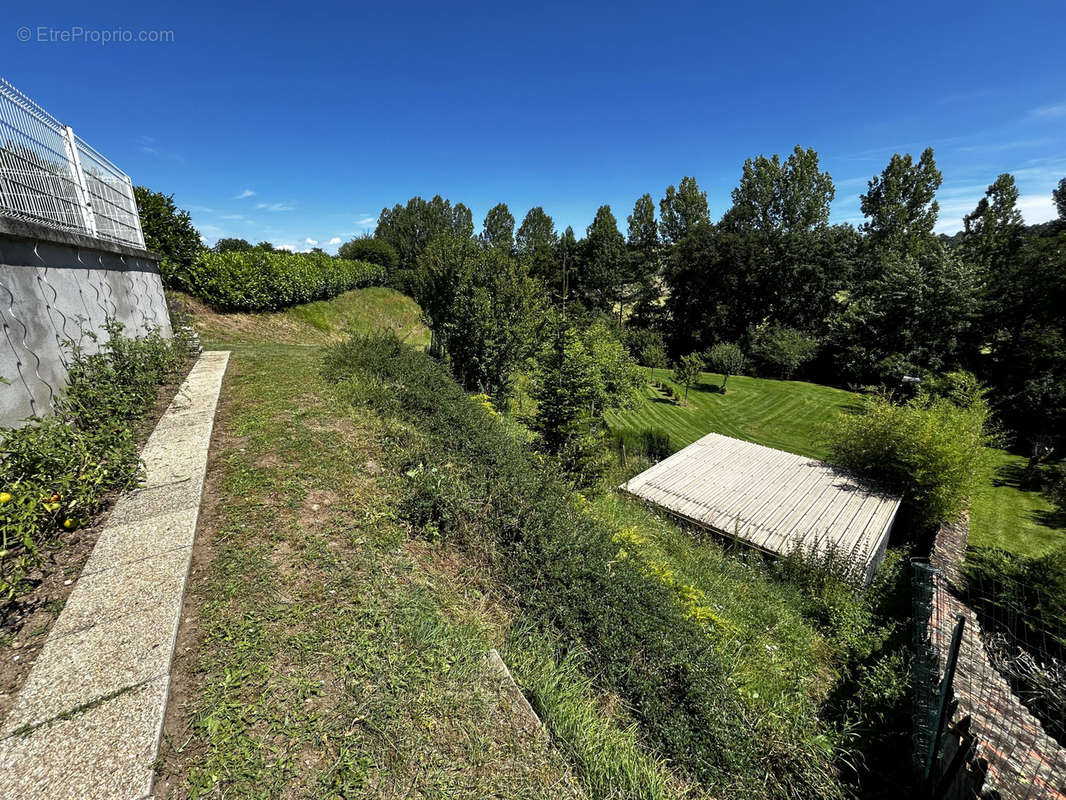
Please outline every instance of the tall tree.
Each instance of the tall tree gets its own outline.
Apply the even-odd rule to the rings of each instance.
[[[620,301],[627,276],[627,257],[624,238],[618,229],[616,220],[609,205],[603,205],[598,210],[592,224],[588,226],[583,267],[580,276],[580,287],[589,306],[601,310],[609,310],[615,301]]]
[[[460,202],[454,206],[447,200],[438,195],[427,201],[418,196],[413,197],[405,204],[383,209],[379,218],[374,237],[388,242],[395,250],[399,258],[401,271],[410,272],[415,269],[419,258],[429,242],[438,236],[445,235],[468,240],[473,234],[473,225],[470,210]],[[405,277],[402,283],[409,283]]]
[[[575,280],[575,275],[580,275],[582,260],[582,248],[571,226],[567,226],[554,248],[554,260],[550,276],[546,280],[554,300],[566,304],[573,298]]]
[[[438,349],[448,353],[454,374],[466,388],[483,392],[504,400],[509,397],[518,363],[532,354],[535,330],[542,313],[542,297],[535,281],[530,278],[521,262],[499,249],[477,247],[470,238],[442,236],[434,239],[424,251],[418,272],[417,297],[429,322]]]
[[[797,145],[784,163],[776,153],[770,159],[762,155],[745,161],[739,186],[732,191],[733,206],[726,216],[727,222],[736,229],[768,233],[794,233],[807,232],[828,224],[830,204],[835,195],[835,188],[830,173],[820,171],[818,153],[812,149],[804,149]]]
[[[1053,200],[1056,206],[1058,214],[1060,220],[1066,221],[1066,176],[1059,181],[1056,189],[1053,190],[1052,194]]]
[[[964,216],[964,229],[961,241],[961,254],[975,269],[983,287],[982,332],[985,339],[995,339],[997,331],[1003,328],[1006,322],[1003,318],[1015,274],[1021,265],[1019,259],[1023,242],[1023,219],[1017,207],[1018,193],[1013,176],[1003,173],[991,184],[973,212]]]
[[[518,229],[515,239],[515,250],[526,264],[532,275],[550,284],[555,280],[556,265],[554,251],[558,238],[552,218],[539,205],[528,211]]]
[[[505,203],[499,203],[487,212],[483,225],[483,232],[481,236],[482,243],[488,247],[493,247],[509,254],[514,246],[514,230],[515,220]]]
[[[672,185],[667,187],[665,195],[660,201],[660,229],[663,240],[668,243],[677,243],[698,225],[710,223],[709,211],[706,192],[700,190],[695,178],[686,176],[681,181],[677,189]]]
[[[546,213],[542,207],[538,206],[530,209],[525,216],[516,234],[516,247],[519,253],[530,254],[542,248],[553,246],[557,240],[557,236],[552,218]]]
[[[650,194],[645,194],[636,201],[631,215],[627,218],[628,228],[627,243],[629,251],[629,276],[633,284],[632,291],[628,292],[629,298],[635,300],[642,319],[649,316],[650,309],[660,298],[659,279],[661,268],[661,244],[658,224],[655,218],[655,205]]]
[[[914,254],[931,244],[939,208],[935,195],[942,182],[942,175],[935,165],[933,148],[926,148],[916,164],[910,155],[895,154],[880,176],[876,176],[868,183],[868,191],[860,197],[861,210],[868,220],[862,227],[874,249]]]

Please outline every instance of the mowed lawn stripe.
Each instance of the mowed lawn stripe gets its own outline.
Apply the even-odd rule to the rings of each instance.
[[[665,399],[656,390],[648,388],[646,401],[634,410],[608,414],[608,423],[612,430],[660,428],[669,432],[673,449],[680,449],[708,433],[713,432],[807,456],[823,459],[828,455],[819,434],[820,428],[840,411],[857,405],[859,396],[843,390],[797,381],[783,381],[734,376],[729,379],[725,396],[712,390],[721,382],[721,376],[702,373],[699,384],[690,388],[687,405],[679,405]],[[658,370],[655,377],[669,382],[683,395],[683,389]]]

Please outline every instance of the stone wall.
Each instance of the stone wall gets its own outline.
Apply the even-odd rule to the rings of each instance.
[[[968,519],[943,526],[937,535],[929,562],[937,570],[933,575],[932,609],[928,633],[930,642],[939,653],[939,675],[945,669],[956,621],[960,615],[966,619],[953,688],[957,706],[949,727],[956,732],[967,728],[976,737],[977,751],[964,770],[953,795],[962,797],[961,787],[969,788],[971,797],[977,793],[1009,799],[1066,800],[1066,750],[1045,733],[1039,720],[1032,716],[1011,690],[1007,682],[990,663],[984,647],[980,623],[976,615],[960,598],[962,582],[961,572],[968,540]],[[945,744],[949,753],[957,748],[959,736]]]
[[[109,317],[123,324],[127,335],[142,335],[157,327],[165,337],[172,333],[159,270],[159,257],[147,251],[6,218],[0,218],[0,374],[7,383],[0,385],[0,426],[15,426],[30,415],[47,415],[66,383],[67,341],[79,342],[90,351],[96,347],[83,331],[100,332]]]

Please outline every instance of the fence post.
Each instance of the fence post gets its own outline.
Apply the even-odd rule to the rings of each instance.
[[[125,180],[128,196],[133,213],[138,244],[141,249],[146,249],[146,247],[139,215],[139,210],[131,178],[126,174]]]
[[[926,779],[931,781],[939,777],[934,774],[937,756],[948,714],[948,710],[953,698],[953,681],[966,618],[960,614],[955,627],[945,669],[945,673],[939,691],[939,703],[937,724],[928,755],[926,770]]]
[[[74,132],[70,126],[63,126],[63,136],[67,158],[71,166],[80,208],[85,228],[90,236],[96,237],[98,233],[85,179],[81,164]]]

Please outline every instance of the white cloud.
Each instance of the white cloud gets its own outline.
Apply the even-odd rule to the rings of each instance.
[[[318,245],[318,241],[313,239],[309,237],[308,237],[306,238],[305,239],[305,243],[311,246],[315,246]]]
[[[367,215],[366,215],[359,219],[356,224],[360,226],[364,226],[375,225],[377,222],[377,218]]]
[[[339,245],[342,241],[341,237],[333,237],[328,241],[328,245]]]
[[[295,206],[284,203],[265,203],[261,202],[256,204],[256,209],[265,210],[275,212],[289,211],[294,210]]]
[[[1042,195],[1033,195],[1029,194],[1020,196],[1017,207],[1022,213],[1024,219],[1027,224],[1035,224],[1052,220],[1057,217],[1057,210],[1050,193]]]
[[[291,252],[296,252],[296,247],[291,244],[286,243],[284,244],[274,244],[275,248],[279,250],[283,250]]]
[[[1029,118],[1048,119],[1066,117],[1066,102],[1063,103],[1053,104],[1032,109],[1028,114]]]
[[[234,199],[243,199],[254,196],[257,193],[253,190],[245,188],[240,194],[236,195]]]

